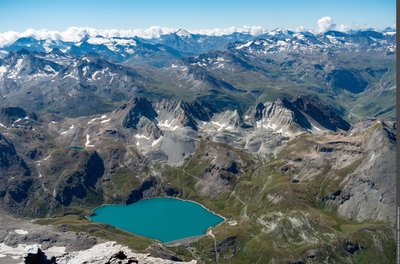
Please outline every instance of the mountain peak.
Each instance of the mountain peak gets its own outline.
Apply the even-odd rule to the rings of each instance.
[[[179,29],[179,30],[175,32],[175,34],[181,37],[191,37],[192,34],[188,31],[184,29]]]

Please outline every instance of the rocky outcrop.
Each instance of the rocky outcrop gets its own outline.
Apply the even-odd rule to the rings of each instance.
[[[148,253],[137,253],[126,246],[121,245],[111,241],[107,242],[101,239],[79,232],[68,231],[68,228],[64,226],[40,225],[35,224],[29,221],[13,218],[6,215],[2,212],[0,215],[0,221],[2,225],[0,232],[0,241],[1,263],[14,263],[18,260],[27,263],[67,264],[72,263],[92,263],[103,264],[108,263],[112,264],[131,263],[147,264],[152,263],[172,264],[178,262],[196,264],[196,261],[183,262],[178,256],[163,246],[158,244],[154,244],[148,248]]]
[[[48,259],[44,252],[39,248],[38,247],[37,252],[28,252],[26,256],[24,258],[24,263],[27,264],[39,264],[37,263],[44,264],[56,264],[56,259],[54,256],[50,259]]]
[[[143,135],[157,139],[161,137],[163,133],[162,132],[159,127],[158,127],[154,121],[152,121],[146,117],[142,116],[143,117],[140,117],[138,122],[136,126],[137,132]]]
[[[161,127],[167,125],[170,127],[185,127],[198,131],[198,121],[209,121],[211,116],[211,111],[204,106],[203,104],[196,101],[192,102],[179,101],[167,100],[163,99],[156,102],[155,107],[158,113],[158,123]]]
[[[152,104],[147,100],[143,98],[139,97],[136,97],[128,104],[123,105],[119,110],[123,110],[127,108],[129,109],[127,113],[122,122],[123,127],[128,128],[136,128],[137,123],[138,124],[141,117],[145,117],[150,120],[153,121],[157,116],[157,114],[153,108]]]
[[[236,253],[240,251],[240,242],[237,236],[229,236],[218,243],[216,247],[217,252],[218,252],[223,255],[225,259],[229,259],[233,257]]]
[[[192,159],[196,159],[199,165],[205,163],[209,165],[199,173],[196,177],[198,179],[195,186],[198,191],[202,196],[211,197],[216,197],[221,194],[231,192],[237,181],[244,173],[244,168],[249,165],[238,153],[236,153],[223,144],[211,143],[203,143],[198,148]],[[187,170],[193,168],[186,168]]]
[[[392,184],[396,181],[396,136],[395,138],[396,129],[394,123],[390,121],[377,121],[370,130],[368,136],[362,144],[364,149],[362,159],[359,166],[350,174],[343,179],[342,184],[344,186],[340,197],[348,197],[338,204],[338,213],[343,216],[359,221],[379,221],[390,222],[394,227],[396,218],[394,209],[396,202],[395,198],[396,194]]]
[[[89,197],[88,192],[93,192],[98,179],[102,177],[104,173],[104,165],[102,160],[99,155],[95,152],[85,153],[70,151],[69,154],[75,159],[79,162],[77,167],[75,171],[63,178],[59,180],[57,186],[55,190],[55,199],[63,205],[68,206],[74,200],[84,200]]]
[[[61,256],[57,257],[57,263],[64,264],[70,263],[76,261],[84,263],[102,264],[106,263],[113,264],[135,263],[140,264],[151,263],[158,264],[172,264],[177,262],[173,260],[169,260],[150,256],[147,254],[134,253],[132,250],[125,246],[120,245],[113,242],[106,242],[97,245],[87,250],[80,251],[70,252]],[[181,263],[187,263],[196,264],[197,261],[184,262],[177,260]]]
[[[18,155],[12,142],[0,133],[0,198],[2,206],[15,213],[20,211],[25,206],[28,197],[34,184],[30,176],[31,172],[24,160]]]
[[[261,128],[270,129],[276,131],[280,131],[288,134],[295,133],[309,129],[311,129],[311,124],[307,119],[290,101],[285,98],[281,98],[273,102],[267,102],[262,106],[258,105],[254,114],[254,119],[256,123],[256,128]]]
[[[19,107],[10,106],[10,107],[1,108],[0,113],[0,126],[7,127],[11,127],[18,126],[27,127],[36,125],[40,124],[38,121],[38,116],[33,112],[28,113],[23,109]]]
[[[13,176],[19,175],[22,176],[29,176],[31,173],[28,167],[23,159],[18,155],[12,142],[6,137],[0,133],[0,174],[1,184],[4,185],[6,181]]]
[[[164,259],[166,260],[177,261],[181,262],[182,260],[178,255],[167,248],[164,245],[160,244],[154,244],[150,246],[146,249],[151,253],[152,256]]]
[[[129,196],[126,201],[126,204],[130,204],[138,201],[144,198],[147,198],[156,196],[156,191],[155,189],[157,184],[157,180],[156,179],[152,177],[152,178],[145,180],[138,189],[133,190]]]
[[[284,131],[290,134],[302,131],[307,131],[314,130],[317,125],[319,130],[324,129],[335,131],[339,129],[344,130],[348,130],[351,125],[342,118],[327,106],[320,101],[316,96],[311,96],[301,95],[291,101],[285,98],[281,98],[273,102],[268,102],[263,105],[259,103],[254,110],[252,115],[257,127],[261,127]]]
[[[321,203],[346,218],[360,222],[379,221],[395,225],[395,191],[393,187],[396,173],[395,158],[395,149],[396,139],[394,135],[396,130],[393,122],[389,120],[384,121],[376,120],[362,120],[346,133],[332,134],[321,136],[304,136],[291,142],[284,151],[291,169],[291,174],[295,174],[291,182],[298,182],[310,181],[317,185],[317,189],[310,188]]]
[[[350,129],[350,124],[341,117],[331,109],[316,96],[310,96],[300,95],[293,101],[293,105],[299,110],[307,114],[314,120],[324,127],[332,131],[336,131],[339,129],[346,131]]]

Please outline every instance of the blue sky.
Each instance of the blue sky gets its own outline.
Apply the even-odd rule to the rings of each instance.
[[[366,25],[377,29],[394,25],[396,20],[396,0],[252,0],[147,0],[22,0],[0,0],[0,33],[11,30],[22,31],[28,28],[56,30],[64,30],[71,26],[85,26],[103,29],[118,29],[145,28],[156,25],[166,27],[197,29],[219,28],[233,26],[260,26],[270,29],[279,27],[292,29],[302,26],[306,28],[316,28],[316,22],[320,17],[329,16],[337,23],[350,26],[357,25]]]

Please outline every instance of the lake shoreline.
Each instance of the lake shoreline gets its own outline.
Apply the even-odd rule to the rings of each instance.
[[[189,244],[198,240],[206,236],[208,234],[203,234],[205,235],[201,235],[184,238],[170,241],[168,242],[160,242],[163,244],[168,247],[173,247],[181,245],[189,245]]]
[[[223,216],[209,209],[202,204],[196,201],[192,200],[184,199],[176,197],[171,197],[167,196],[169,197],[157,197],[145,198],[137,201],[137,202],[145,200],[156,199],[175,199],[187,202],[190,202],[195,203],[199,205],[208,211],[224,219],[224,221],[222,223],[226,221],[227,219]],[[98,208],[106,206],[117,205],[117,206],[122,205],[130,205],[135,203],[130,203],[132,204],[103,204],[99,206],[92,209],[91,210],[91,215],[84,217],[90,219],[89,217],[93,215],[95,210]]]
[[[91,209],[91,215],[84,215],[85,218],[92,222],[97,222],[92,220],[92,216],[98,216],[95,212],[97,209],[108,206],[127,206],[132,205],[141,201],[156,199],[165,199],[178,200],[184,202],[192,203],[197,205],[208,212],[222,219],[222,221],[215,225],[209,227],[205,230],[203,234],[176,239],[171,241],[163,242],[158,239],[154,238],[148,237],[147,238],[155,240],[167,246],[187,245],[204,237],[207,236],[209,230],[213,228],[218,226],[228,220],[223,216],[209,209],[205,206],[199,202],[187,199],[184,199],[176,197],[152,197],[150,198],[145,198],[138,201],[134,203],[128,204],[103,204],[99,206]],[[120,229],[133,234],[133,235],[137,235],[145,237],[147,236],[140,235],[136,233],[119,228]],[[117,229],[118,227],[109,224]]]

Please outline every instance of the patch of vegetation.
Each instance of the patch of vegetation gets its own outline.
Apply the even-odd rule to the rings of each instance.
[[[361,163],[363,159],[359,159],[357,160],[356,160],[347,166],[344,167],[339,169],[334,170],[334,173],[338,175],[343,178],[344,177],[353,172]]]
[[[383,263],[396,263],[396,241],[392,238],[387,238],[383,231],[373,232],[372,233],[371,229],[365,229],[353,234],[353,241],[355,241],[360,245],[361,249],[355,252],[353,258],[355,264]]]
[[[132,172],[125,169],[120,169],[115,173],[111,176],[110,181],[111,184],[104,188],[104,192],[106,196],[111,196],[118,195],[112,199],[118,200],[122,199],[128,196],[132,190],[133,190],[140,187],[141,183],[140,179],[137,174]]]

